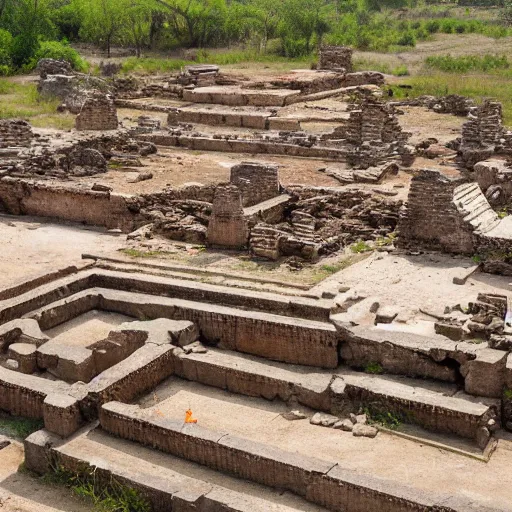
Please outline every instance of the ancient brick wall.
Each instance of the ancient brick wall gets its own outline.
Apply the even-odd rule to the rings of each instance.
[[[33,136],[31,125],[25,121],[17,119],[11,120],[0,120],[0,148],[17,147],[26,147],[30,146]]]
[[[80,112],[76,118],[75,126],[77,130],[113,130],[118,128],[118,121],[116,109],[112,98],[108,95],[98,92],[89,97],[85,102]]]
[[[236,249],[244,248],[247,244],[249,234],[247,221],[244,216],[240,189],[236,186],[227,184],[218,186],[216,189],[212,207],[212,214],[209,221],[207,233],[207,241],[209,245],[213,246]]]
[[[399,236],[397,242],[400,247],[411,248],[422,248],[436,250],[442,250],[446,252],[472,254],[474,250],[473,231],[464,221],[453,200],[455,188],[465,182],[461,179],[451,179],[444,176],[437,170],[423,170],[412,179],[406,208],[402,213],[398,226]]]
[[[481,106],[470,108],[469,117],[469,121],[462,126],[462,149],[466,146],[483,147],[496,145],[503,134],[502,113],[502,106],[499,102],[487,100]]]
[[[319,64],[319,69],[336,70],[343,70],[346,72],[352,72],[352,57],[353,51],[350,47],[336,46],[324,46],[320,49]]]
[[[69,189],[59,186],[54,186],[40,182],[31,182],[10,178],[0,179],[0,209],[15,215],[32,215],[49,217],[92,225],[123,229],[124,233],[134,230],[139,220],[138,215],[128,209],[126,198],[122,195],[74,189]]]
[[[272,198],[279,195],[280,186],[277,166],[261,164],[253,162],[242,162],[241,164],[233,166],[231,170],[230,182],[241,190],[242,198],[242,203],[244,207],[252,206]]]

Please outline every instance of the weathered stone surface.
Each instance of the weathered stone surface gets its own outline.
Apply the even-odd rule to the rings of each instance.
[[[353,435],[357,437],[364,437],[375,438],[378,433],[378,429],[369,425],[361,424],[362,423],[357,423],[353,426],[352,433]]]
[[[209,221],[207,233],[207,241],[210,246],[234,249],[240,249],[245,247],[248,242],[249,232],[242,205],[241,193],[237,186],[230,185],[216,187],[212,210],[212,214]]]
[[[76,119],[76,130],[114,130],[118,128],[118,122],[117,113],[112,99],[109,95],[99,92],[94,92],[86,99]]]

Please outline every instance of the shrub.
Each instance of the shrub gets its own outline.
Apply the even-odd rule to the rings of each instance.
[[[440,28],[440,24],[438,20],[429,20],[425,25],[425,29],[431,34],[433,34],[439,32]]]
[[[75,70],[84,72],[88,70],[88,63],[81,57],[79,53],[68,45],[57,41],[45,41],[40,44],[38,49],[28,64],[29,69],[34,69],[40,59],[48,58],[68,61]]]
[[[415,46],[416,42],[416,40],[415,36],[413,32],[406,32],[397,40],[396,44],[400,46]]]
[[[488,71],[500,69],[508,69],[511,65],[505,55],[500,56],[487,54],[482,56],[478,55],[474,55],[455,57],[449,55],[445,56],[432,56],[427,58],[425,62],[428,67],[437,69],[446,72],[456,72],[456,73],[472,71]]]

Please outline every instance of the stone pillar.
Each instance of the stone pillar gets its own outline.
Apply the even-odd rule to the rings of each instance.
[[[80,112],[76,118],[75,123],[76,130],[94,130],[98,131],[109,130],[114,130],[118,128],[118,123],[117,112],[112,98],[107,94],[96,92],[85,101]]]
[[[252,206],[275,197],[279,195],[280,189],[278,171],[278,167],[273,165],[268,165],[255,162],[243,162],[240,164],[236,165],[231,168],[230,183],[236,186],[240,189],[242,196],[242,203],[244,207]]]
[[[319,62],[319,69],[325,70],[342,71],[346,73],[351,72],[353,68],[352,65],[352,56],[353,52],[352,48],[340,46],[324,46],[320,49]]]
[[[247,221],[244,216],[240,189],[233,185],[228,184],[218,186],[215,191],[212,210],[207,231],[207,242],[209,246],[233,249],[241,249],[247,246],[249,232]]]

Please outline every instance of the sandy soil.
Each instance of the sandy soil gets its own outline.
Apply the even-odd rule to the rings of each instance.
[[[283,449],[342,464],[345,468],[398,481],[403,484],[431,491],[449,494],[453,492],[497,506],[503,505],[503,510],[510,510],[510,488],[512,477],[507,469],[512,459],[512,441],[500,440],[498,449],[487,464],[463,456],[397,437],[381,433],[375,439],[357,438],[346,432],[311,425],[308,420],[296,421],[287,421],[280,414],[290,409],[285,404],[231,394],[199,384],[182,381],[171,378],[147,396],[146,404],[156,401],[148,411],[156,415],[178,419],[184,418],[185,410],[191,408],[200,425],[204,427],[276,446]],[[445,479],[448,473],[451,479]]]
[[[61,487],[44,483],[42,480],[27,472],[18,472],[18,468],[24,459],[22,444],[16,442],[0,451],[0,511],[5,512],[90,512],[91,506],[74,497],[68,489]]]
[[[133,321],[133,318],[119,314],[108,312],[93,310],[77,317],[56,327],[45,332],[49,336],[52,338],[47,344],[53,343],[86,347],[107,337],[111,330],[125,322]]]
[[[116,254],[117,249],[122,247],[122,239],[108,234],[101,230],[68,224],[49,223],[40,219],[29,218],[0,215],[0,239],[2,243],[2,254],[0,258],[0,288],[33,275],[41,274],[45,271],[56,270],[73,264],[80,260],[82,253],[101,252]]]
[[[453,257],[436,253],[417,256],[409,256],[402,254],[375,253],[371,256],[328,279],[350,287],[361,295],[378,299],[381,306],[388,305],[396,307],[405,318],[417,319],[426,318],[419,313],[419,308],[432,312],[443,313],[445,306],[465,305],[469,302],[475,300],[479,292],[496,293],[512,296],[512,280],[508,277],[479,273],[473,274],[464,285],[453,285],[453,277],[460,275],[461,271],[475,265],[471,259],[462,257]]]

